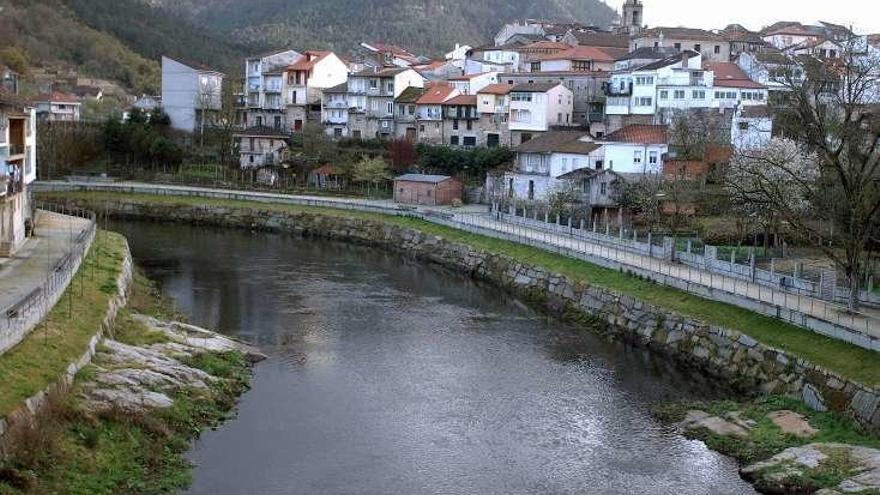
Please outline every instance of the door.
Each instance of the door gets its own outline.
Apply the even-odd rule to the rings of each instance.
[[[493,148],[498,147],[500,143],[500,139],[498,134],[492,133],[488,134],[487,135],[487,147],[489,148]]]
[[[297,131],[301,131],[303,127],[303,121],[300,119],[296,119],[294,122],[294,130]]]

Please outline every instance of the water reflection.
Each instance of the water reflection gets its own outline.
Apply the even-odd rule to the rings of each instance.
[[[207,434],[196,445],[191,457],[198,466],[191,494],[422,494],[742,494],[755,492],[737,477],[735,463],[684,439],[651,420],[649,406],[653,401],[712,393],[712,389],[645,352],[577,331],[533,312],[516,301],[466,279],[370,249],[273,235],[132,223],[117,225],[130,238],[136,260],[149,269],[195,323],[212,327],[262,346],[273,357],[257,368],[253,389],[243,398],[238,418]]]

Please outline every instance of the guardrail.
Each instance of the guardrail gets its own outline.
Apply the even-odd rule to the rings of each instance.
[[[788,322],[824,335],[870,349],[880,350],[880,319],[867,314],[846,312],[846,307],[798,294],[790,294],[751,282],[645,254],[633,252],[608,243],[599,243],[592,239],[532,228],[521,224],[504,221],[487,214],[452,213],[434,208],[419,209],[374,201],[343,198],[324,198],[273,193],[144,184],[80,184],[59,182],[55,183],[34,183],[33,189],[39,191],[104,191],[165,196],[185,196],[322,207],[380,213],[389,215],[413,217],[465,231],[527,245],[616,270],[624,270],[661,284],[709,299],[723,302]],[[657,250],[669,249],[667,242]]]
[[[96,221],[95,214],[87,210],[48,204],[38,204],[36,208],[37,214],[41,211],[56,213],[88,219],[87,227],[78,232],[71,232],[70,245],[66,253],[47,270],[45,280],[17,301],[0,311],[0,355],[17,344],[35,328],[37,324],[45,318],[58,301],[79,268],[96,234]]]

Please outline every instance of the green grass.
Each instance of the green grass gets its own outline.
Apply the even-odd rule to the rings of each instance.
[[[750,463],[768,458],[787,448],[818,442],[832,442],[880,448],[880,438],[866,434],[850,419],[836,412],[820,412],[811,409],[801,402],[790,398],[779,396],[770,396],[746,403],[740,403],[733,401],[702,401],[656,405],[653,412],[663,422],[679,422],[683,420],[687,411],[692,409],[705,411],[713,415],[722,416],[727,412],[740,411],[743,418],[754,420],[757,424],[750,432],[750,436],[743,439],[716,435],[704,430],[688,431],[687,435],[702,440],[712,449],[734,457],[744,463]],[[806,417],[811,426],[819,430],[815,436],[807,438],[784,434],[767,416],[771,411],[792,410]]]
[[[880,385],[880,359],[878,353],[820,335],[784,322],[724,303],[707,299],[675,289],[658,285],[635,276],[516,243],[461,231],[417,219],[366,212],[294,205],[272,204],[244,201],[203,198],[87,192],[41,194],[47,200],[69,200],[83,202],[100,211],[102,199],[184,206],[247,208],[257,211],[296,213],[310,213],[372,220],[412,228],[494,253],[506,255],[525,263],[541,266],[575,280],[631,296],[660,308],[698,319],[706,323],[739,331],[767,345],[784,350],[848,378],[872,386]]]
[[[77,359],[86,351],[88,343],[98,330],[107,310],[109,301],[116,289],[116,280],[122,267],[124,238],[117,234],[100,231],[78,272],[65,293],[43,322],[34,329],[22,342],[0,357],[0,417],[5,416],[22,404],[24,400],[58,380],[70,363]]]

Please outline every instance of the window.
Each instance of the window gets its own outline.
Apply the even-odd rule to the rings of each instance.
[[[659,42],[657,41],[654,42],[654,47],[657,48],[659,47]]]
[[[735,92],[727,92],[726,94],[726,98],[729,99],[736,99],[737,97],[737,93]]]
[[[458,119],[453,119],[453,123],[452,126],[453,130],[458,130],[459,128],[459,123]]]
[[[386,114],[390,114],[389,115],[393,114],[393,102],[389,102],[386,102]]]
[[[705,90],[693,90],[692,93],[692,98],[701,100],[705,99]]]
[[[514,191],[514,179],[510,177],[508,184],[508,197],[513,197]]]
[[[652,85],[654,81],[654,80],[653,76],[639,76],[635,78],[635,84],[638,85]]]
[[[539,62],[532,62],[530,65],[530,72],[540,72],[541,70],[541,63]]]
[[[530,133],[522,133],[520,137],[520,144],[530,141],[532,138],[532,134]]]
[[[511,101],[515,101],[532,102],[532,93],[516,92],[511,94]]]
[[[450,145],[457,146],[459,143],[459,137],[457,136],[451,136],[450,139]]]
[[[649,154],[649,162],[647,163],[654,165],[658,163],[658,152],[656,151],[650,151]]]
[[[376,79],[370,79],[369,82],[369,87],[372,89],[374,89],[378,88],[378,80]]]
[[[694,44],[694,51],[699,52],[697,53],[701,52],[701,44]]]
[[[419,132],[420,132],[424,133],[425,131],[425,127],[422,123],[419,127]]]
[[[334,128],[334,137],[338,138],[342,137],[343,133],[343,130],[340,128]]]
[[[557,116],[557,121],[558,123],[562,123],[562,113],[558,113]]]
[[[590,61],[575,60],[577,61],[572,61],[571,71],[584,72],[590,71]]]
[[[720,54],[721,52],[721,46],[719,45],[715,45],[714,48],[714,54]]]
[[[468,130],[472,130],[472,121],[468,120],[467,122],[466,120],[466,129]]]
[[[640,98],[636,98],[636,106],[646,106],[648,107],[652,105],[652,98],[650,97],[638,97]]]
[[[408,108],[408,112],[410,116],[414,115],[415,114],[416,106],[414,105],[409,105]]]
[[[679,51],[681,50],[681,43],[674,43],[674,48]]]
[[[602,182],[600,185],[600,194],[603,195],[607,195],[607,182]]]
[[[254,157],[255,156],[251,155],[249,157],[249,163],[254,163]]]
[[[659,98],[660,100],[664,100],[668,99],[668,90],[661,90],[659,93]]]
[[[675,89],[673,98],[676,99],[684,99],[685,97],[685,90],[676,90]]]
[[[600,159],[595,161],[595,169],[598,170],[602,170],[604,167],[604,161]]]
[[[747,131],[749,129],[749,125],[748,122],[739,122],[738,125],[739,130],[743,131]]]
[[[528,199],[532,200],[533,198],[534,200],[534,182],[535,181],[531,180],[528,183]]]
[[[640,150],[635,150],[634,153],[633,163],[637,165],[642,163],[643,152]]]
[[[567,172],[568,170],[568,158],[562,158],[562,170],[563,172]]]
[[[465,136],[463,139],[463,145],[467,147],[472,147],[476,146],[476,137],[472,136]]]
[[[275,116],[274,119],[274,126],[276,129],[280,129],[282,126],[282,120],[281,116]]]
[[[392,82],[388,82],[386,86],[386,92],[390,94],[393,94],[394,92],[394,83]]]
[[[262,116],[257,116],[255,122],[256,122],[256,126],[262,126],[263,123]]]

